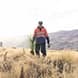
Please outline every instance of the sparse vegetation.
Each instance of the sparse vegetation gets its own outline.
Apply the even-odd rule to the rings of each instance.
[[[22,49],[23,48],[18,49],[20,48],[16,49],[18,48],[15,49],[11,48],[7,49],[3,50],[5,49],[0,48],[0,54],[2,54],[2,56],[0,56],[0,78],[77,78],[78,76],[78,62],[77,64],[78,57],[78,53],[75,51],[66,50],[54,51],[50,50],[52,51],[48,51],[48,56],[44,58],[45,57],[41,57],[39,58],[30,54],[29,50],[28,50],[24,48]],[[3,56],[3,60],[1,59]]]
[[[31,48],[30,52],[33,56],[34,54],[35,43],[33,41],[33,36],[31,35],[29,36],[28,37],[29,42],[30,46],[30,50]]]
[[[31,50],[34,50],[35,44],[34,46],[33,39],[32,35],[31,35],[29,36],[28,37],[28,38]]]

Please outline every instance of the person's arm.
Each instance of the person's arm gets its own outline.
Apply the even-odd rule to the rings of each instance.
[[[46,37],[47,41],[47,44],[50,44],[50,41],[48,36]]]
[[[50,41],[46,28],[45,30],[45,34],[47,41],[48,47],[50,47]]]

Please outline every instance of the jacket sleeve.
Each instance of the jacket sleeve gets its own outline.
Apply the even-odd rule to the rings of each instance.
[[[48,37],[48,34],[46,28],[45,31],[45,36]]]
[[[47,41],[47,44],[51,43],[50,42],[49,37],[46,37]]]
[[[45,35],[47,40],[47,44],[51,43],[50,42],[50,41],[46,28],[45,30]]]

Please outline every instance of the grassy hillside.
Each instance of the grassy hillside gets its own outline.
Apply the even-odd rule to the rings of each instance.
[[[53,33],[51,33],[49,34],[50,38],[51,45],[51,49],[58,50],[69,49],[74,50],[78,50],[78,30],[77,29],[75,30],[65,31],[61,31]]]
[[[22,48],[16,48],[12,47],[14,48],[0,48],[0,78],[78,78],[78,53],[76,51],[66,50],[57,50],[59,51],[54,50],[50,50],[46,51],[48,52],[47,58],[46,56],[45,58],[41,56],[39,59],[37,56],[34,56],[30,54],[29,50]]]

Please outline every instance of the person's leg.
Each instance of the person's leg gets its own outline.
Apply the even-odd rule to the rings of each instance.
[[[40,51],[39,53],[40,49],[40,44],[36,44],[35,47],[35,49],[36,55],[40,56]]]
[[[46,44],[44,43],[42,44],[41,45],[41,51],[44,57],[47,55],[46,52]]]

